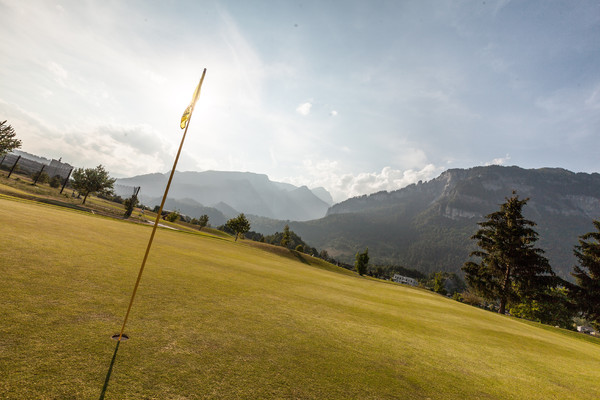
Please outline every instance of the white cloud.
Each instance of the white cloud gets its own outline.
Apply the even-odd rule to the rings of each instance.
[[[335,202],[339,202],[351,197],[383,191],[390,191],[397,190],[421,180],[429,180],[438,176],[445,169],[429,164],[419,170],[413,169],[401,170],[386,166],[379,172],[364,172],[356,174],[345,173],[339,162],[327,160],[316,162],[309,160],[305,160],[303,165],[304,175],[300,177],[288,177],[281,180],[300,186],[304,185],[311,187],[325,187],[332,195]]]
[[[161,134],[150,126],[142,124],[133,125],[119,125],[115,124],[93,125],[82,127],[75,125],[67,128],[51,125],[34,113],[24,110],[13,104],[8,103],[0,99],[0,115],[11,115],[10,122],[17,132],[18,137],[23,138],[23,146],[22,150],[49,158],[60,158],[76,167],[93,167],[102,163],[113,176],[128,176],[166,170],[172,161],[174,144],[165,142]]]
[[[504,165],[507,161],[511,159],[510,155],[508,154],[507,153],[505,157],[496,158],[491,161],[492,162],[487,162],[486,161],[485,166],[496,165]]]
[[[312,106],[313,105],[309,102],[306,102],[300,105],[296,108],[296,112],[304,116],[306,116],[310,113]]]
[[[329,115],[333,117],[334,117],[338,116],[338,112],[336,110],[332,110]]]

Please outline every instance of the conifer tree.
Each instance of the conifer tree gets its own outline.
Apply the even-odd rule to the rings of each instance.
[[[359,275],[364,275],[367,271],[368,262],[369,262],[368,248],[367,248],[364,253],[357,252],[355,259],[355,268]]]
[[[280,243],[282,247],[288,247],[290,243],[290,232],[289,225],[286,224],[284,228],[283,236]]]
[[[537,232],[532,228],[536,224],[522,216],[522,209],[529,199],[520,200],[514,191],[513,196],[500,206],[500,210],[486,216],[487,220],[477,224],[481,227],[472,238],[476,240],[480,250],[473,251],[470,255],[480,258],[480,264],[469,260],[462,268],[465,273],[465,279],[469,286],[489,301],[499,301],[499,313],[504,314],[508,303],[534,298],[547,288],[555,285],[555,276],[547,260],[543,255],[543,250],[533,247],[538,237]]]
[[[578,307],[588,319],[594,322],[595,326],[600,328],[600,220],[594,220],[593,223],[597,231],[584,234],[579,239],[579,245],[575,246],[574,253],[577,258],[580,265],[576,265],[571,275],[575,278],[577,286],[573,289],[573,296]]]

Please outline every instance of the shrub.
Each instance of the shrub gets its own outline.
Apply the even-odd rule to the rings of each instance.
[[[175,222],[180,216],[180,215],[177,211],[173,211],[165,216],[164,219],[170,222]]]
[[[37,183],[46,183],[49,181],[49,177],[47,173],[43,171],[41,173],[37,172],[33,174],[31,176],[34,181],[37,180]]]
[[[475,306],[482,306],[486,303],[485,302],[483,298],[477,294],[469,290],[466,290],[461,293],[462,302]]]
[[[50,179],[49,185],[53,188],[57,188],[61,186],[61,177],[60,175],[56,175]]]

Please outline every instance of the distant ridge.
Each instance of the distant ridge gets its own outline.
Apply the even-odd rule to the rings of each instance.
[[[323,188],[317,188],[316,194],[305,186],[299,187],[290,184],[270,181],[267,175],[245,172],[210,171],[202,172],[176,172],[169,193],[169,199],[180,202],[184,199],[190,199],[198,203],[199,211],[187,208],[192,217],[197,217],[201,207],[206,208],[211,208],[227,217],[232,216],[226,214],[242,212],[273,219],[303,221],[321,218],[325,215],[331,203],[326,200],[331,199],[331,195]],[[141,186],[140,197],[142,202],[152,207],[156,201],[160,202],[167,180],[167,174],[155,173],[120,179],[115,184],[126,186]]]

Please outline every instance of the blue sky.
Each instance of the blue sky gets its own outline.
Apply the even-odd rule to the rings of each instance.
[[[416,181],[432,179],[446,169],[491,164],[517,165],[525,168],[560,167],[577,172],[599,172],[598,141],[600,137],[600,1],[441,1],[70,1],[0,0],[0,120],[7,119],[23,142],[23,150],[88,168],[102,163],[116,177],[170,170],[182,132],[177,125],[204,67],[208,69],[202,93],[191,123],[178,170],[232,170],[265,173],[273,180],[328,189],[337,201],[356,195],[400,188]]]

